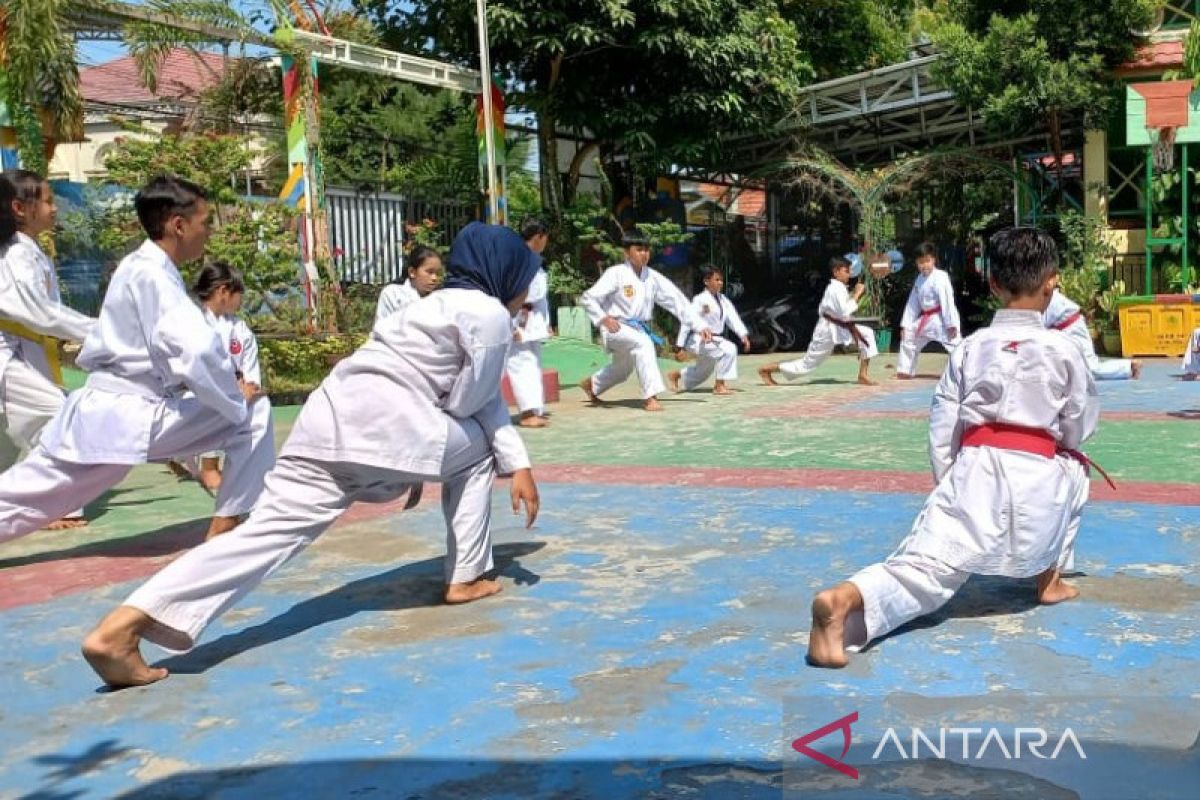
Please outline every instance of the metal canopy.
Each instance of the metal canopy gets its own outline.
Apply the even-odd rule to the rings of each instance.
[[[767,134],[734,138],[729,142],[737,172],[750,172],[785,158],[804,143],[814,143],[847,164],[871,164],[890,161],[907,152],[936,147],[963,146],[980,147],[1031,144],[1047,145],[1048,134],[1041,129],[1016,138],[998,136],[986,128],[980,115],[964,105],[933,76],[940,54],[923,55],[905,62],[812,85],[802,90],[794,110]]]

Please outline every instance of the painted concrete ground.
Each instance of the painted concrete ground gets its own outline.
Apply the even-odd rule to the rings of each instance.
[[[1118,492],[1096,482],[1079,545],[1079,602],[1036,608],[1027,582],[974,578],[943,611],[876,644],[839,673],[804,666],[812,592],[885,555],[908,528],[929,486],[923,417],[933,380],[899,383],[878,363],[879,388],[853,386],[854,360],[838,357],[809,382],[769,389],[750,380],[762,358],[745,359],[739,394],[723,399],[704,392],[665,398],[665,414],[646,415],[626,388],[600,409],[583,406],[577,389],[566,390],[549,428],[527,434],[543,496],[543,514],[534,530],[524,530],[495,493],[497,557],[504,593],[466,608],[439,605],[443,526],[433,498],[404,515],[394,506],[356,506],[338,526],[215,625],[195,651],[175,658],[148,648],[174,674],[155,687],[104,693],[77,654],[85,630],[144,578],[201,537],[211,502],[199,489],[145,466],[93,507],[87,531],[35,534],[0,550],[0,797],[76,798],[327,797],[467,798],[988,797],[1195,797],[1200,776],[1193,705],[1200,682],[1200,435],[1200,385],[1178,382],[1174,364],[1151,363],[1144,382],[1101,385],[1106,419],[1089,450],[1119,482]],[[923,695],[943,711],[972,695],[1045,700],[1104,730],[1084,760],[1039,764],[968,760],[868,762],[861,724],[847,760],[861,759],[860,780],[851,783],[791,750],[790,742],[848,709]],[[1116,725],[1104,713],[1106,698],[1142,698]],[[837,734],[819,744],[833,758],[841,753]],[[930,355],[920,372],[935,375],[944,359]],[[296,411],[278,414],[281,439]]]

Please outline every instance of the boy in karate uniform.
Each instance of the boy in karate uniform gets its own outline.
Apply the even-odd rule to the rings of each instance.
[[[959,315],[954,301],[953,290],[949,276],[936,266],[936,248],[928,241],[917,247],[916,263],[919,274],[912,288],[901,322],[901,340],[896,372],[897,379],[909,379],[915,376],[917,358],[926,345],[933,341],[941,342],[949,353],[961,340]]]
[[[31,334],[78,342],[85,340],[97,321],[62,304],[55,266],[39,245],[36,238],[56,225],[56,206],[50,185],[37,174],[20,169],[0,174],[0,474],[18,462],[21,449],[31,450],[45,427],[60,410],[67,397],[51,364],[44,340],[27,338]],[[48,529],[67,529],[87,525],[81,509],[47,525]]]
[[[988,244],[992,291],[1005,303],[989,327],[976,332],[955,350],[936,390],[930,417],[930,454],[936,485],[908,536],[885,562],[871,566],[814,598],[808,658],[814,666],[839,667],[846,665],[845,647],[858,647],[944,605],[972,573],[1024,578],[1037,576],[1037,600],[1047,605],[1074,598],[1079,591],[1061,580],[1061,570],[1070,567],[1081,514],[1089,489],[1087,462],[1077,449],[1094,431],[1100,411],[1095,386],[1083,357],[1073,343],[1042,325],[1042,315],[1056,287],[1058,255],[1053,241],[1046,233],[1032,228],[1012,228],[997,233]]]
[[[682,369],[668,372],[667,379],[674,391],[690,391],[704,382],[716,370],[713,395],[732,395],[726,381],[737,380],[737,345],[722,336],[727,326],[738,336],[744,349],[748,351],[750,346],[747,330],[731,301],[722,294],[724,283],[722,273],[714,265],[708,265],[700,272],[706,289],[694,296],[691,309],[713,336],[711,342],[702,342],[687,323],[682,325],[676,343],[677,350],[688,350],[696,355],[696,364]]]
[[[696,331],[705,344],[712,340],[712,333],[697,318],[687,300],[672,282],[648,266],[651,254],[649,239],[636,231],[622,238],[627,261],[607,269],[598,281],[582,295],[581,303],[589,317],[601,332],[603,346],[612,356],[612,363],[579,383],[590,402],[596,403],[603,392],[625,380],[636,369],[641,386],[645,410],[655,412],[663,410],[656,396],[665,389],[656,359],[655,340],[662,341],[651,333],[650,322],[654,305],[658,305],[673,314],[684,324]]]
[[[858,302],[865,291],[865,284],[859,282],[852,295],[847,288],[851,275],[851,262],[844,257],[834,257],[830,262],[831,281],[824,294],[818,310],[819,318],[805,355],[800,359],[766,364],[757,371],[766,385],[778,385],[773,376],[777,372],[789,379],[800,377],[814,370],[832,354],[835,345],[857,343],[860,363],[857,381],[863,385],[877,385],[868,376],[869,362],[878,353],[873,330],[850,321],[858,309]]]
[[[1079,306],[1071,300],[1059,289],[1054,294],[1043,315],[1043,322],[1046,328],[1063,332],[1077,345],[1095,380],[1116,380],[1139,379],[1142,367],[1141,360],[1113,359],[1100,360],[1096,354],[1093,341]]]
[[[111,280],[96,326],[85,340],[76,364],[91,373],[84,387],[72,393],[25,460],[0,475],[0,543],[26,535],[90,501],[122,480],[134,464],[185,458],[209,450],[224,449],[233,465],[220,489],[210,533],[228,530],[253,506],[262,488],[263,474],[254,474],[246,402],[258,394],[258,387],[238,381],[225,345],[190,297],[175,265],[202,257],[209,234],[209,209],[203,189],[187,181],[163,176],[152,180],[134,198],[138,219],[150,239],[120,263]]]
[[[520,415],[518,424],[524,427],[546,427],[549,423],[545,415],[541,356],[542,342],[550,337],[550,321],[548,295],[548,277],[544,267],[539,269],[530,286],[524,306],[514,319],[514,334],[506,365],[506,371]],[[549,242],[549,228],[542,219],[531,217],[522,222],[521,235],[529,249],[540,256]]]
[[[318,537],[356,501],[381,502],[409,494],[409,506],[415,504],[423,481],[441,482],[447,539],[445,602],[466,603],[500,592],[500,583],[483,576],[493,568],[490,521],[492,487],[497,474],[510,474],[513,513],[525,503],[527,527],[536,519],[539,501],[528,455],[501,396],[500,381],[512,332],[512,317],[521,307],[541,260],[507,227],[472,222],[459,233],[451,250],[445,288],[378,322],[366,344],[336,367],[306,402],[268,478],[262,498],[244,524],[191,550],[151,578],[86,637],[82,650],[91,667],[111,686],[148,684],[166,677],[166,669],[147,667],[138,650],[143,637],[171,650],[190,650],[207,625]]]

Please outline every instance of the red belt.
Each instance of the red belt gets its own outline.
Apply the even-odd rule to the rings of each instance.
[[[1059,322],[1050,326],[1053,328],[1061,331],[1065,330],[1082,318],[1082,313],[1077,311]]]
[[[857,326],[853,323],[838,319],[827,314],[822,314],[823,318],[831,323],[848,331],[860,347],[867,347],[866,339]]]
[[[920,335],[922,331],[926,326],[931,318],[936,315],[941,313],[942,310],[940,304],[930,309],[922,311],[919,316],[919,320],[916,329],[916,335]]]
[[[963,432],[961,443],[961,447],[987,447],[1029,453],[1049,458],[1062,454],[1079,461],[1088,470],[1094,467],[1112,489],[1116,491],[1116,486],[1105,470],[1080,451],[1063,448],[1052,435],[1045,430],[1001,423],[989,423],[968,428]]]

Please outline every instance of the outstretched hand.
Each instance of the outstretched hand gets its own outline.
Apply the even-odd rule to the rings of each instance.
[[[745,352],[750,352],[751,348],[751,343],[747,335],[741,338],[742,345]]]
[[[242,380],[239,379],[239,388],[246,402],[251,402],[260,397],[263,396],[264,392],[259,384]]]
[[[514,515],[520,514],[520,504],[524,503],[526,515],[526,528],[532,527],[537,517],[540,505],[538,491],[530,468],[524,468],[513,473],[511,485],[512,508]]]

